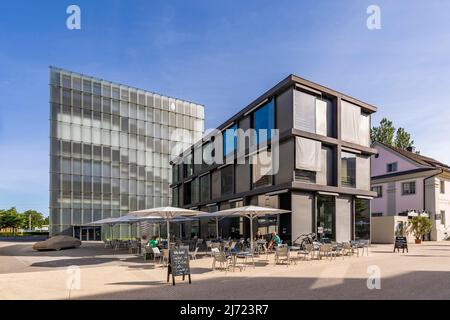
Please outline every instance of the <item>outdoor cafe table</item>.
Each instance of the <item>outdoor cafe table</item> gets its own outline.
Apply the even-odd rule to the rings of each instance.
[[[232,257],[233,272],[237,266],[241,268],[241,270],[245,268],[246,265],[244,264],[246,263],[248,258],[251,257],[254,269],[255,267],[254,259],[253,257],[249,251],[242,251],[238,252],[231,252],[227,253]],[[239,260],[237,259],[241,259],[244,260],[242,264],[242,265],[239,266],[237,262]]]

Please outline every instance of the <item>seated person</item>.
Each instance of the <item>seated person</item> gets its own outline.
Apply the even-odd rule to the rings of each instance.
[[[272,237],[270,241],[269,242],[269,247],[268,245],[269,252],[272,252],[273,247],[278,245],[281,244],[281,240],[279,236],[275,233],[277,232],[272,232]]]
[[[261,240],[265,239],[264,238],[264,237],[261,232],[261,231],[258,230],[258,231],[255,238],[256,241]]]
[[[158,241],[156,236],[154,236],[148,243],[148,245],[152,248],[157,247],[158,245]]]

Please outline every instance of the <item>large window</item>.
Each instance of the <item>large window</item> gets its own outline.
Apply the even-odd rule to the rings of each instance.
[[[355,240],[370,240],[370,200],[364,199],[356,198],[355,203]]]
[[[352,188],[356,187],[356,155],[351,153],[346,152],[342,152],[341,155],[341,182],[344,187],[352,187]]]
[[[365,113],[361,111],[361,107],[346,101],[342,100],[341,103],[341,129],[342,139],[345,141],[363,145],[368,147],[370,143],[370,115]]]
[[[193,157],[191,152],[190,154],[189,154],[185,156],[183,161],[184,161],[183,165],[184,171],[184,177],[188,177],[192,175],[193,173]]]
[[[224,157],[232,153],[236,150],[237,144],[237,134],[236,136],[237,125],[235,124],[230,127],[226,129],[223,133]]]
[[[200,177],[200,200],[201,202],[208,201],[210,198],[210,176],[211,175],[207,174]]]
[[[334,131],[335,113],[334,105],[331,101],[322,98],[320,99],[313,95],[296,90],[294,92],[294,128],[301,130],[326,136],[334,137],[335,135]]]
[[[371,192],[372,191],[377,193],[377,196],[375,197],[380,198],[382,197],[382,186],[375,186],[371,188]]]
[[[188,182],[183,185],[183,205],[188,205],[192,203],[191,198],[191,182]]]
[[[317,196],[317,233],[320,241],[331,241],[335,240],[336,210],[336,202],[334,196],[322,195]]]
[[[275,125],[274,116],[274,99],[273,99],[257,110],[253,114],[253,127],[256,131],[256,138],[258,144],[260,144],[271,138],[271,129],[274,129]],[[261,130],[266,130],[267,134],[263,134]]]
[[[191,203],[194,204],[198,202],[199,200],[199,180],[200,179],[196,178],[191,182]]]
[[[272,160],[270,151],[265,150],[260,152],[252,157],[252,187],[257,188],[263,186],[272,185]]]
[[[234,190],[234,167],[233,165],[229,165],[227,166],[222,168],[221,171],[221,196],[233,194]]]
[[[411,195],[416,193],[416,182],[414,181],[410,182],[408,182],[402,183],[402,195]]]
[[[172,204],[174,207],[178,207],[179,205],[179,189],[180,188],[176,187],[172,189]]]

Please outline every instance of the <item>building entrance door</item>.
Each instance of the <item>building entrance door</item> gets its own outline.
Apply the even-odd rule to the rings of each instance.
[[[82,241],[101,241],[101,227],[97,226],[93,227],[81,226],[76,226],[78,227],[74,227],[74,236]]]

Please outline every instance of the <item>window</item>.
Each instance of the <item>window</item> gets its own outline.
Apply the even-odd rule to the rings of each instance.
[[[378,193],[377,194],[376,198],[381,198],[382,196],[382,186],[375,186],[371,188],[371,191]]]
[[[183,203],[184,205],[188,205],[191,204],[191,182],[188,182],[183,185]]]
[[[232,165],[228,165],[220,170],[221,174],[221,196],[233,194],[234,190],[234,166]]]
[[[296,90],[295,89],[294,97],[295,101],[294,108],[294,128],[313,133],[316,133],[316,97],[312,95]]]
[[[188,177],[192,175],[193,173],[193,160],[192,153],[191,153],[184,157],[183,167],[184,177]]]
[[[237,137],[236,133],[237,125],[235,124],[230,127],[226,129],[223,133],[224,154],[226,156],[232,153],[236,150],[237,142]]]
[[[177,164],[173,164],[172,167],[172,183],[175,183],[179,181],[178,176],[179,178],[179,171],[178,173],[179,167],[179,165]]]
[[[387,164],[387,172],[389,173],[398,171],[397,170],[397,162],[393,162],[395,163],[391,163]]]
[[[275,124],[274,117],[274,101],[273,99],[257,110],[253,114],[253,127],[256,131],[256,139],[258,145],[270,139],[271,137],[271,129],[274,129]],[[264,131],[261,130],[265,130],[265,134]]]
[[[199,182],[198,178],[195,178],[191,183],[191,203],[194,204],[198,202],[199,200]]]
[[[344,187],[352,187],[352,188],[356,187],[356,155],[351,153],[346,152],[342,152],[341,155],[341,182]]]
[[[260,152],[252,157],[252,188],[256,188],[269,185],[272,185],[272,179],[273,175],[272,164],[271,152],[266,150]]]
[[[414,181],[412,182],[408,182],[402,183],[402,195],[411,195],[416,193],[416,182]]]
[[[178,207],[179,205],[179,189],[180,188],[176,187],[172,189],[172,204],[174,207]]]
[[[442,180],[440,182],[440,192],[441,194],[445,194],[445,182],[446,181]]]
[[[381,212],[374,212],[370,215],[372,215],[372,217],[379,217],[383,216],[383,213]]]
[[[355,240],[370,240],[370,200],[357,198],[355,200]]]
[[[343,100],[341,102],[341,126],[342,140],[366,146],[370,146],[370,115],[362,111],[359,106]]]
[[[335,240],[336,212],[336,201],[334,196],[322,195],[317,196],[317,232],[320,241],[330,241]]]
[[[311,171],[318,172],[316,171],[321,171],[321,142],[314,140],[298,137],[296,137],[296,169]]]
[[[205,175],[200,177],[200,200],[201,202],[208,201],[210,198],[210,175],[208,174]]]

